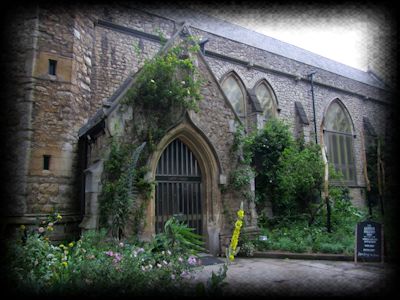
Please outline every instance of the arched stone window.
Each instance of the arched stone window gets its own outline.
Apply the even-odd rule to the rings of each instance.
[[[245,115],[245,94],[244,89],[238,78],[232,73],[226,77],[223,81],[222,84],[222,88],[224,91],[226,95],[236,112],[240,117],[244,117]]]
[[[324,120],[324,139],[327,149],[328,160],[335,168],[335,170],[343,175],[344,182],[348,184],[354,184],[356,180],[355,164],[353,146],[353,138],[354,140],[353,128],[350,116],[341,102],[337,98],[328,107]]]
[[[257,85],[255,89],[255,93],[263,111],[264,119],[269,119],[273,117],[276,117],[277,113],[277,106],[275,96],[270,86],[263,80],[262,82]]]

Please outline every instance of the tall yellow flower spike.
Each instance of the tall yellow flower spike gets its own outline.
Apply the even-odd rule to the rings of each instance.
[[[228,250],[227,257],[228,255],[230,261],[233,261],[237,251],[236,251],[240,233],[241,228],[243,224],[244,213],[243,206],[243,202],[241,202],[240,208],[237,213],[238,218],[236,222],[235,223],[235,227],[234,231],[232,235],[231,242]]]

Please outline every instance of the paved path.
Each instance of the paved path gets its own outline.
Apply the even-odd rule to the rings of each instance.
[[[387,264],[376,263],[372,264],[337,261],[302,260],[292,259],[245,258],[236,258],[234,262],[229,265],[226,281],[228,285],[223,288],[223,296],[230,296],[313,296],[317,297],[336,296],[378,296],[387,295],[389,290],[393,289],[394,268]],[[209,278],[212,271],[217,272],[222,264],[216,264],[203,267],[196,275],[192,283],[205,282]]]

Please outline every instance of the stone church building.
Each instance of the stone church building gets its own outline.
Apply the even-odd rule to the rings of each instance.
[[[104,174],[104,163],[109,155],[111,139],[125,134],[131,123],[147,117],[122,108],[121,100],[135,81],[135,76],[146,60],[158,55],[175,41],[191,34],[199,39],[200,49],[194,56],[196,67],[203,78],[199,111],[188,110],[171,125],[148,159],[146,179],[155,182],[155,188],[144,208],[144,220],[139,234],[141,238],[148,239],[161,230],[163,223],[170,215],[181,214],[203,236],[211,253],[219,253],[232,230],[230,216],[234,215],[243,200],[246,214],[246,231],[256,231],[257,218],[254,203],[229,189],[230,176],[237,166],[237,160],[231,153],[235,131],[240,123],[246,130],[261,128],[269,118],[283,119],[289,124],[294,136],[317,142],[323,137],[329,160],[342,173],[354,204],[362,206],[366,201],[363,152],[367,135],[385,135],[390,109],[390,91],[373,72],[364,72],[233,24],[194,11],[141,8],[130,6],[99,6],[63,7],[42,6],[19,11],[8,35],[14,37],[8,41],[15,57],[8,67],[12,70],[10,94],[12,98],[10,137],[6,154],[9,172],[4,181],[7,189],[3,212],[3,227],[34,224],[36,219],[57,211],[64,217],[54,233],[59,239],[86,229],[98,228],[99,202]],[[254,185],[249,185],[248,190],[254,193]]]

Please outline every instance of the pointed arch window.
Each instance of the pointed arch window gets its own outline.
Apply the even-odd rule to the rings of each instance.
[[[277,109],[276,100],[271,88],[264,82],[261,82],[261,83],[257,85],[255,92],[258,100],[260,103],[264,115],[264,119],[269,119],[273,117],[276,117]]]
[[[236,112],[239,116],[244,117],[245,115],[245,95],[242,87],[240,83],[239,82],[238,78],[232,74],[231,74],[224,80],[222,84],[222,88],[224,91],[226,95]]]
[[[328,160],[335,168],[335,170],[343,175],[344,182],[348,184],[354,184],[356,180],[355,163],[353,147],[353,141],[354,137],[350,115],[344,107],[339,101],[333,101],[326,112],[324,124],[325,125],[324,138],[327,149]]]

